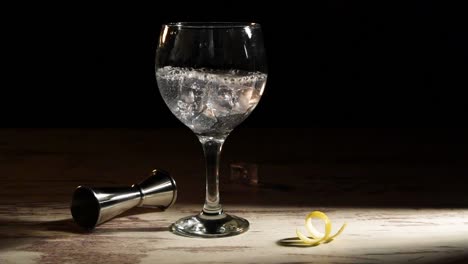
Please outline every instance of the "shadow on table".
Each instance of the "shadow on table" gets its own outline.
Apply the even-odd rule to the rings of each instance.
[[[435,264],[464,264],[468,263],[468,254],[463,256],[452,257],[449,259],[445,261],[446,260],[432,260],[425,262],[419,262],[417,263]]]
[[[39,238],[57,237],[56,232],[63,233],[64,236],[77,235],[94,235],[107,234],[121,232],[162,232],[169,231],[169,224],[162,227],[160,222],[155,224],[142,222],[138,217],[139,215],[157,212],[152,208],[135,208],[124,213],[97,227],[93,230],[87,230],[82,228],[75,223],[72,218],[60,220],[48,221],[10,220],[12,219],[0,219],[0,250],[8,248],[17,247]],[[130,227],[125,223],[119,222],[119,218],[129,218],[133,225]],[[109,224],[113,219],[115,222]]]
[[[290,238],[285,238],[277,241],[276,244],[280,246],[289,247],[314,247],[319,245],[311,245],[303,243],[298,237],[288,237]]]
[[[454,254],[445,260],[437,259],[431,259],[432,255],[423,256],[417,257],[417,263],[432,264],[464,264],[468,263],[468,253],[464,254],[456,255]],[[300,248],[311,247],[315,247],[320,246],[316,244],[312,245],[305,244],[297,237],[290,237],[288,238],[281,239],[276,242],[277,245],[285,247],[295,247]],[[398,255],[398,252],[394,253],[389,253],[387,258],[392,258]],[[420,254],[424,254],[423,250]],[[410,260],[406,261],[410,263]]]
[[[263,184],[253,185],[234,183],[230,183],[227,177],[221,178],[221,195],[224,203],[243,203],[251,205],[300,206],[366,207],[429,208],[468,208],[468,198],[466,191],[468,168],[464,165],[452,166],[448,164],[398,164],[381,162],[369,163],[356,162],[347,164],[295,163],[279,165],[265,164],[259,164],[258,175],[259,183],[267,181],[268,185]]]
[[[84,229],[80,227],[71,219],[64,220],[44,222],[39,225],[45,230],[61,232],[73,234],[95,234],[97,235],[105,233],[128,232],[154,232],[169,231],[169,226],[155,227],[127,227],[125,226],[121,227],[114,225],[110,226],[99,226],[92,230]]]

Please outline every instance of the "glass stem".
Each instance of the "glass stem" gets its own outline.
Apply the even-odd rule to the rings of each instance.
[[[205,203],[203,209],[203,214],[210,215],[219,215],[223,213],[222,207],[220,203],[219,186],[219,167],[221,150],[226,137],[217,137],[199,136],[199,139],[202,144],[204,152],[206,164],[206,196]]]

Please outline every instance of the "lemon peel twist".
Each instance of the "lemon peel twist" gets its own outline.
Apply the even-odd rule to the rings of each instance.
[[[316,246],[322,243],[326,243],[330,242],[343,232],[348,223],[344,223],[340,229],[333,235],[331,235],[332,225],[330,220],[326,214],[320,211],[313,211],[306,216],[305,223],[306,228],[310,235],[310,237],[308,237],[296,229],[296,234],[299,239],[306,244],[312,246]],[[325,223],[325,233],[320,232],[313,226],[312,221],[313,218],[317,218],[323,220]]]

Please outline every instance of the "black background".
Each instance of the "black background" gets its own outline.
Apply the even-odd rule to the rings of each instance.
[[[280,2],[267,4],[251,1],[191,1],[154,1],[150,3],[75,4],[44,4],[5,8],[5,15],[9,15],[3,33],[3,58],[4,71],[2,84],[0,112],[3,127],[182,127],[181,123],[169,112],[158,93],[154,75],[154,57],[161,23],[177,21],[253,21],[262,24],[269,63],[269,78],[265,93],[258,107],[242,127],[458,127],[467,125],[467,109],[464,89],[468,88],[467,67],[468,43],[464,8],[452,3],[425,1],[394,3],[343,1]]]
[[[194,135],[170,113],[159,94],[155,80],[154,59],[160,28],[163,23],[177,21],[255,21],[262,25],[268,57],[269,75],[264,95],[257,108],[240,127],[257,129],[246,130],[238,129],[227,139],[222,160],[225,167],[231,162],[248,161],[269,164],[289,164],[288,170],[298,170],[294,164],[303,163],[303,174],[312,179],[317,175],[321,177],[316,186],[330,183],[327,188],[340,194],[340,177],[351,177],[354,183],[363,178],[363,187],[350,191],[336,201],[359,205],[373,204],[365,195],[384,190],[388,203],[399,206],[426,205],[467,206],[465,186],[468,180],[468,129],[464,128],[467,124],[468,50],[466,9],[462,5],[439,1],[370,2],[324,0],[305,3],[291,1],[266,4],[252,1],[155,1],[148,3],[127,2],[102,4],[91,3],[29,4],[3,9],[2,54],[2,74],[0,94],[0,124],[4,127],[79,128],[70,130],[50,129],[2,129],[0,139],[2,156],[18,159],[31,152],[33,163],[12,163],[15,169],[2,173],[27,184],[32,176],[39,179],[63,179],[63,173],[53,172],[62,165],[53,159],[36,159],[34,155],[56,153],[84,168],[85,173],[79,170],[67,176],[76,179],[97,179],[111,170],[120,175],[137,175],[155,165],[182,176],[187,170],[204,171],[201,148]],[[81,155],[89,156],[89,164],[81,160]],[[285,175],[278,173],[277,179],[284,183]],[[132,128],[86,130],[81,128]],[[350,174],[349,168],[356,167],[356,175]],[[315,165],[328,168],[316,171]],[[174,126],[179,129],[160,129]]]

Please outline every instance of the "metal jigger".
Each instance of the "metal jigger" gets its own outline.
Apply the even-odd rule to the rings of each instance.
[[[111,187],[93,188],[85,186],[78,186],[75,191],[72,198],[71,211],[74,221],[80,226],[89,230],[93,229],[97,226],[134,207],[150,207],[164,209],[168,208],[174,204],[177,196],[177,190],[175,180],[166,172],[161,170],[155,169],[150,177],[147,178],[139,184],[135,184],[130,187]]]

